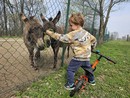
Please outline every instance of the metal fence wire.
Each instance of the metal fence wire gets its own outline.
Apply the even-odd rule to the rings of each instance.
[[[7,98],[13,93],[15,93],[13,91],[17,90],[21,90],[34,81],[38,80],[39,78],[47,75],[52,72],[53,72],[52,68],[53,64],[53,52],[51,47],[48,48],[42,51],[41,52],[41,58],[37,61],[37,65],[41,67],[40,68],[39,71],[35,71],[30,65],[29,56],[27,49],[23,41],[22,32],[22,28],[20,24],[20,20],[19,16],[20,10],[19,6],[18,9],[16,10],[17,7],[15,5],[21,6],[20,5],[20,1],[22,0],[19,0],[15,2],[15,0],[10,0],[10,5],[9,2],[5,2],[0,1],[0,5],[4,6],[3,4],[7,5],[6,6],[5,11],[6,11],[7,25],[7,29],[6,29],[4,17],[4,11],[1,15],[0,31],[0,98]],[[61,25],[64,26],[65,24],[66,14],[65,16],[66,7],[65,0],[42,0],[38,2],[38,0],[25,0],[24,5],[25,14],[27,17],[33,15],[39,19],[39,21],[41,21],[40,17],[40,13],[44,13],[42,14],[47,18],[51,17],[55,17],[59,10],[63,13],[62,14],[60,20],[57,25]],[[61,60],[61,55],[62,49],[61,47],[59,52],[58,59],[58,67],[59,67]],[[12,9],[13,12],[11,12],[11,5],[13,6]]]
[[[37,18],[38,18],[42,25],[42,23],[40,17],[40,13],[44,13],[43,14],[46,18],[55,17],[59,10],[61,11],[61,17],[57,25],[62,26],[64,27],[66,23],[67,11],[68,0],[1,0],[0,3],[0,54],[0,98],[9,98],[12,93],[14,93],[13,91],[17,90],[21,90],[34,81],[38,80],[39,78],[47,75],[52,72],[53,72],[52,68],[53,64],[53,52],[51,47],[45,49],[45,50],[41,51],[41,58],[37,61],[37,65],[41,67],[40,68],[39,71],[35,71],[32,67],[31,69],[29,58],[29,54],[25,45],[23,41],[22,32],[22,27],[19,15],[20,12],[24,10],[24,14],[28,17],[33,15]],[[93,18],[93,15],[89,14],[94,12],[87,7],[86,3],[82,2],[85,0],[70,0],[70,11],[69,15],[74,12],[80,12],[86,15],[85,18],[85,26],[91,28]],[[58,54],[58,67],[60,67],[62,54],[62,48],[60,48],[60,50]],[[67,62],[71,59],[67,59],[65,54],[64,62]]]

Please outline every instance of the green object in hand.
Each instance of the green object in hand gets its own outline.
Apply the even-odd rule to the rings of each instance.
[[[52,29],[48,29],[53,32],[55,31]]]

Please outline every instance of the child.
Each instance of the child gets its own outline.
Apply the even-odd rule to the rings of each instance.
[[[84,24],[84,18],[82,14],[78,13],[76,14],[72,14],[69,19],[69,21],[70,27],[72,31],[66,34],[61,35],[61,34],[51,32],[53,31],[47,30],[46,29],[46,33],[57,40],[61,41],[65,43],[69,43],[71,47],[74,54],[73,58],[72,59],[69,64],[68,68],[67,69],[67,83],[64,85],[67,90],[73,90],[74,88],[74,78],[75,72],[80,68],[78,67],[82,67],[85,71],[85,75],[86,74],[88,78],[88,82],[93,85],[95,85],[94,75],[90,64],[91,48],[92,44],[95,48],[96,44],[96,38],[88,32],[82,28]]]

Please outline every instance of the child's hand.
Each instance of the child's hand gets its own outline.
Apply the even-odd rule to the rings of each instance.
[[[47,30],[54,32],[54,30],[50,28],[50,29]]]

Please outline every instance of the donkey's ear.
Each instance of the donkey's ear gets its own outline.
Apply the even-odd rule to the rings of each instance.
[[[30,16],[30,20],[35,18],[34,17],[34,16]]]
[[[22,13],[20,13],[21,20],[25,22],[29,21],[28,20],[28,18]]]
[[[59,11],[55,18],[54,17],[53,23],[56,24],[59,20],[61,16],[61,12]]]
[[[40,16],[43,22],[47,22],[47,21],[41,12]]]

